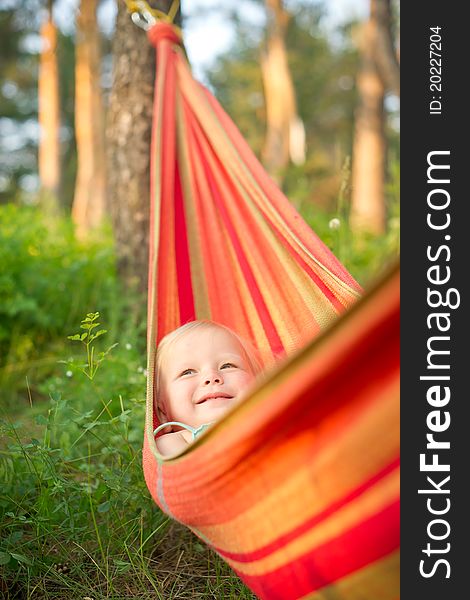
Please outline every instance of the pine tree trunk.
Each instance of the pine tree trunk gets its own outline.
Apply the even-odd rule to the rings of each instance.
[[[58,208],[58,196],[60,180],[60,157],[59,136],[60,126],[58,70],[56,50],[57,44],[57,31],[52,19],[52,7],[50,2],[47,18],[41,28],[42,51],[40,57],[40,62],[38,88],[38,117],[40,128],[39,157],[39,174],[41,190],[41,201],[46,208],[55,212]]]
[[[92,0],[81,0],[77,18],[75,76],[75,124],[77,147],[77,174],[72,212],[72,216],[78,236],[82,237],[101,223],[105,213],[105,199],[106,187],[104,137],[104,112],[101,94],[100,72],[101,66],[100,37],[96,20],[96,2]]]
[[[280,183],[282,182],[282,171],[291,161],[298,164],[304,161],[304,151],[305,139],[303,125],[297,114],[295,92],[288,63],[285,36],[289,15],[284,9],[282,0],[266,0],[268,15],[267,35],[266,48],[261,60],[262,75],[265,94],[267,126],[265,142],[262,155],[264,164],[269,173]]]
[[[392,19],[391,0],[379,0],[372,3],[371,9],[374,13],[373,17],[377,24],[376,28],[375,51],[375,60],[379,74],[385,87],[399,98],[400,94],[400,72],[398,56],[394,45],[392,29]]]
[[[113,223],[120,274],[127,285],[144,291],[147,287],[149,219],[150,151],[155,68],[155,50],[149,43],[144,31],[133,24],[123,2],[119,2],[117,20],[113,44],[113,82],[110,97],[106,130],[108,177],[108,207]],[[153,7],[168,11],[171,1],[150,3]]]
[[[361,64],[357,79],[359,102],[356,112],[353,150],[352,187],[350,224],[353,231],[367,231],[377,235],[385,233],[386,214],[384,185],[385,173],[385,158],[386,148],[384,116],[384,98],[385,88],[377,67],[376,56],[377,23],[374,3],[380,0],[371,0],[371,16],[368,22],[364,25],[360,42]]]

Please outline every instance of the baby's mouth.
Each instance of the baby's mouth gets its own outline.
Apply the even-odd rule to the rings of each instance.
[[[199,405],[209,400],[214,400],[221,399],[219,400],[231,399],[234,397],[233,396],[229,394],[222,392],[216,392],[212,393],[206,394],[199,399],[194,404]]]

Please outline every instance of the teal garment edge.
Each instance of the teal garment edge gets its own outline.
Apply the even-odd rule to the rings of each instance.
[[[205,430],[211,426],[214,422],[205,423],[196,428],[188,425],[181,422],[174,421],[170,421],[160,425],[154,430],[153,435],[156,435],[162,430],[168,426],[172,425],[176,425],[182,427],[191,432],[192,436],[192,441],[196,440]]]

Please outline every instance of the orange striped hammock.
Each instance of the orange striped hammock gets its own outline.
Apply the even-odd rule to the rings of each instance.
[[[143,456],[144,475],[151,495],[164,512],[187,526],[221,555],[258,597],[269,599],[323,598],[384,600],[398,598],[399,505],[398,387],[399,363],[399,303],[398,268],[358,302],[361,289],[351,276],[301,218],[266,173],[216,99],[192,77],[176,32],[168,23],[157,23],[148,33],[158,57],[152,149],[148,325],[148,391]],[[154,367],[156,344],[167,332],[192,319],[210,319],[228,326],[260,348],[270,366],[268,375],[247,398],[176,458],[165,459],[157,452],[152,430],[159,424],[154,408]]]

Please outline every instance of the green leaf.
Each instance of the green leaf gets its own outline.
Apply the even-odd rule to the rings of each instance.
[[[119,416],[119,420],[123,423],[124,423],[128,422],[130,418],[129,414],[131,413],[131,410],[124,410]]]
[[[15,530],[17,531],[13,531],[9,537],[9,541],[11,544],[15,544],[19,542],[19,541],[23,536],[23,531],[21,530]]]
[[[62,397],[61,392],[57,391],[54,391],[49,394],[49,395],[51,399],[52,403],[58,403],[60,402]]]
[[[0,552],[0,565],[5,565],[9,563],[11,557],[9,553],[1,551]]]
[[[44,417],[45,416],[40,414],[36,416],[35,419],[36,424],[41,425],[46,425],[48,424],[48,420]]]
[[[90,336],[90,341],[94,341],[97,338],[106,333],[107,333],[107,330],[103,330],[105,329],[101,330],[100,330],[94,334]]]
[[[17,560],[18,562],[23,563],[28,565],[32,565],[32,562],[28,558],[23,555],[15,553],[11,552],[13,553],[10,553],[11,557]]]
[[[111,506],[111,505],[110,501],[105,501],[98,506],[97,511],[100,513],[104,513],[108,512]]]
[[[81,335],[79,334],[73,334],[75,335],[71,335],[67,336],[67,339],[74,341],[80,341],[81,339]]]
[[[101,362],[104,358],[111,350],[117,346],[118,346],[118,343],[115,343],[109,347],[106,351],[98,353],[99,362]]]
[[[90,323],[97,319],[99,316],[99,312],[95,313],[87,313],[86,318],[82,320],[82,323]]]
[[[96,421],[94,422],[85,424],[83,427],[85,431],[89,431],[95,427],[96,426],[100,424],[100,423]]]
[[[132,567],[131,563],[123,561],[118,559],[114,559],[114,563],[118,572],[121,573],[125,573]]]

